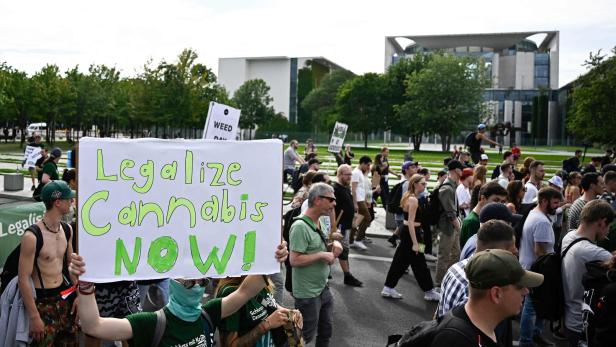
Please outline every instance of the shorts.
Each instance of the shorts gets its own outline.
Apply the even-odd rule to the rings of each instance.
[[[346,230],[342,229],[341,232],[343,236],[342,240],[340,241],[342,245],[343,249],[343,250],[339,256],[339,260],[348,260],[349,250],[349,236],[351,232],[351,230],[350,229]]]
[[[62,291],[70,287],[69,285],[65,284],[57,288],[49,289],[36,289],[36,293],[37,297],[35,303],[37,309],[44,324],[44,338],[40,341],[33,341],[29,346],[43,346],[47,347],[56,346],[78,346],[77,334],[77,327],[75,323],[75,316],[71,314],[72,305],[77,293],[73,292],[68,298],[63,299],[61,295]]]
[[[96,299],[99,311],[101,317],[124,318],[131,314],[141,312],[142,310],[139,293],[139,289],[135,281],[130,282],[124,281],[123,282],[107,283],[102,285],[100,284],[96,286]]]

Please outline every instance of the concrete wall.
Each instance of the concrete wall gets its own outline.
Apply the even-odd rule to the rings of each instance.
[[[492,88],[501,88],[500,85],[500,73],[499,69],[500,63],[500,56],[497,52],[493,55],[492,62],[492,78],[491,85],[492,83]]]
[[[515,89],[534,89],[534,62],[535,54],[532,52],[518,52],[516,56],[515,75],[516,73]]]
[[[549,101],[548,106],[548,122],[547,137],[548,141],[547,145],[551,146],[557,143],[560,143],[560,138],[561,136],[559,126],[562,121],[559,119],[558,108],[558,103],[554,101]]]
[[[499,88],[514,88],[516,84],[516,56],[501,56],[499,59]]]
[[[520,101],[515,101],[514,104],[514,124],[516,128],[518,128],[522,126],[522,102]],[[516,144],[520,145],[522,142],[522,133],[518,130],[515,135],[515,140]]]
[[[230,97],[232,97],[234,92],[246,81],[246,68],[247,62],[245,58],[220,58],[217,77],[220,84],[224,86],[229,93]]]
[[[554,38],[548,46],[550,51],[550,89],[559,89],[559,33],[556,33]]]
[[[385,38],[385,53],[384,68],[385,72],[389,66],[390,66],[392,62],[392,58],[395,53],[397,53],[396,47],[390,42],[388,38]]]

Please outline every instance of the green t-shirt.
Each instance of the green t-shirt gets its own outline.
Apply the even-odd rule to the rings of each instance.
[[[277,309],[277,305],[273,296],[267,289],[263,289],[259,294],[251,299],[241,308],[234,314],[223,319],[220,324],[220,329],[225,332],[237,332],[239,336],[243,336],[264,320]],[[268,331],[256,342],[255,347],[276,347],[270,331]],[[237,286],[226,285],[221,288],[217,297],[223,297],[227,296],[236,290]]]
[[[460,247],[463,248],[469,238],[470,238],[478,232],[480,226],[480,222],[479,217],[474,211],[471,211],[468,216],[464,219],[461,227],[460,236]]]
[[[54,161],[51,161],[44,164],[41,175],[41,179],[43,174],[47,174],[50,178],[52,180],[58,180],[59,176],[57,166]]]
[[[309,265],[300,267],[293,267],[292,275],[293,291],[294,298],[313,298],[319,296],[325,287],[330,271],[328,264],[322,261],[317,261]],[[291,227],[289,240],[290,246],[290,251],[301,253],[310,254],[318,252],[327,251],[327,248],[319,234],[312,229],[316,227],[310,218],[299,215],[311,225],[310,227],[305,221],[295,221]],[[323,230],[322,224],[320,229]]]
[[[164,312],[166,316],[166,327],[159,346],[162,347],[210,347],[214,345],[214,333],[208,330],[208,324],[202,316],[196,322],[187,322],[182,320],[175,316],[165,307]],[[133,333],[133,338],[129,341],[129,345],[135,347],[150,347],[155,333],[156,325],[156,313],[152,312],[143,312],[132,314],[126,317],[130,323]],[[204,304],[203,308],[210,316],[213,326],[219,326],[221,319],[221,305],[222,299],[213,299]]]

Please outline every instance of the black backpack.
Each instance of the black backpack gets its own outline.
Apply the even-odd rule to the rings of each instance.
[[[387,345],[395,344],[394,347],[430,347],[438,332],[442,330],[455,330],[465,337],[470,342],[476,342],[476,336],[469,336],[466,329],[467,325],[465,321],[460,318],[454,316],[452,310],[450,310],[439,323],[437,320],[423,321],[415,325],[407,332],[403,335],[389,335]]]
[[[441,188],[445,185],[453,186],[448,183],[444,183],[437,187],[431,192],[427,208],[425,212],[425,221],[430,225],[437,225],[441,214],[443,210],[439,197],[439,192]]]
[[[464,141],[464,145],[470,149],[474,149],[477,147],[477,143],[478,141],[476,138],[476,136],[477,132],[471,132],[471,133],[467,135]]]
[[[546,319],[552,322],[556,322],[560,320],[564,313],[564,296],[562,276],[562,261],[571,247],[577,243],[583,241],[590,241],[586,238],[579,238],[572,241],[564,250],[561,255],[558,249],[555,252],[540,256],[532,265],[530,270],[541,274],[545,277],[541,286],[531,289],[530,293],[535,311],[538,318]]]
[[[589,347],[598,346],[616,346],[616,332],[614,328],[616,324],[616,271],[608,268],[599,261],[589,262],[585,264],[587,271],[583,276],[582,283],[585,289],[584,298],[584,303],[582,306],[582,315],[585,339]]]
[[[0,274],[0,295],[4,292],[10,281],[18,275],[19,262],[21,245],[20,243],[9,255],[7,258],[2,271]],[[39,254],[43,246],[43,235],[38,225],[34,224],[26,228],[25,232],[32,232],[36,238],[36,247],[34,261],[34,267],[36,268],[41,286],[43,283],[37,261]],[[63,273],[68,280],[68,245],[65,253],[64,260]],[[71,234],[68,224],[61,222],[62,229],[64,231],[67,242],[69,242]]]
[[[403,214],[402,206],[401,208],[400,203],[403,193],[403,185],[404,181],[403,181],[396,184],[393,188],[390,194],[389,202],[386,206],[388,212],[395,214]]]
[[[301,214],[301,206],[300,206],[286,212],[283,216],[284,225],[283,226],[283,238],[287,243],[289,249],[290,247],[290,238],[289,238],[291,226],[293,223],[295,218]],[[285,262],[286,275],[285,280],[285,288],[287,291],[292,293],[292,268],[290,264],[290,260],[288,256]]]

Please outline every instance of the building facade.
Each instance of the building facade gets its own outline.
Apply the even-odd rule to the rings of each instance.
[[[478,56],[484,63],[492,85],[484,91],[484,99],[489,109],[488,122],[493,124],[509,122],[516,130],[513,136],[509,135],[502,139],[508,145],[514,142],[520,144],[552,145],[563,143],[566,137],[563,118],[558,106],[559,70],[559,31],[534,31],[529,32],[415,36],[390,36],[385,38],[385,69],[401,59],[420,53],[442,52],[462,56]]]
[[[290,57],[256,57],[220,58],[218,69],[218,82],[225,87],[231,96],[244,82],[254,79],[263,79],[270,88],[270,95],[273,99],[273,106],[276,112],[281,113],[292,123],[298,123],[299,113],[299,106],[302,96],[302,86],[306,84],[311,87],[317,87],[324,75],[333,70],[343,69],[336,64],[322,57],[303,57],[291,58]],[[305,78],[309,81],[301,81]]]

